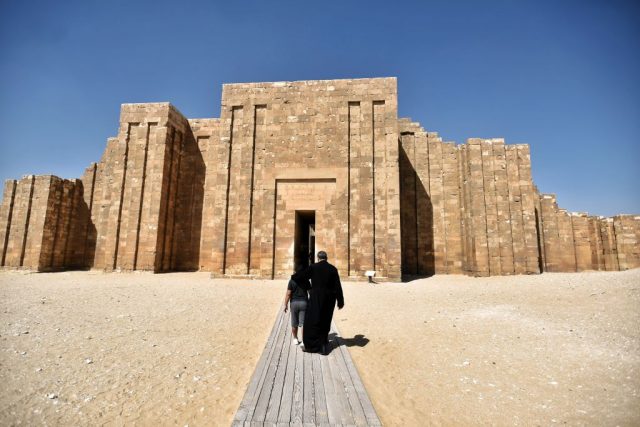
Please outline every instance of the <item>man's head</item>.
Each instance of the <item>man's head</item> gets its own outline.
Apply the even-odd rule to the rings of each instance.
[[[324,251],[320,251],[317,253],[317,257],[319,261],[326,261],[328,257],[327,258],[327,253]]]

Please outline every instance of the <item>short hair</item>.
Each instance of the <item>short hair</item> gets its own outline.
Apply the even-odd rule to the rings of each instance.
[[[328,258],[327,253],[324,251],[319,251],[317,254],[317,258],[320,260],[327,260]]]

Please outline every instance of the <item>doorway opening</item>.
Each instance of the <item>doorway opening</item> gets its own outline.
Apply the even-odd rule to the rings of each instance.
[[[301,267],[306,267],[315,262],[315,211],[300,210],[295,212],[295,225],[294,248],[294,269]]]

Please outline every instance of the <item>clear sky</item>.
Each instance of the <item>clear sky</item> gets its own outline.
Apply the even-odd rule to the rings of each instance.
[[[495,1],[491,0],[447,1],[192,1],[29,1],[0,0],[0,179],[17,178],[30,173],[51,173],[67,178],[79,177],[90,162],[99,160],[108,137],[116,135],[120,103],[170,101],[188,118],[219,116],[221,83],[398,76],[400,116],[414,119],[447,140],[463,143],[469,137],[504,137],[507,143],[528,143],[531,147],[534,180],[542,192],[555,192],[563,208],[595,214],[640,213],[640,2],[613,0],[591,1]]]

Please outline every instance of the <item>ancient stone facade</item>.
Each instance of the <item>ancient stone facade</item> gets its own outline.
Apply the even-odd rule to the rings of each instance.
[[[397,87],[395,78],[236,84],[223,85],[221,118],[187,119],[168,103],[123,104],[118,135],[109,139],[102,160],[89,166],[81,179],[63,180],[54,176],[30,176],[6,182],[0,213],[0,266],[41,271],[76,269],[171,271],[209,271],[218,276],[275,278],[288,276],[296,264],[308,262],[308,254],[324,248],[344,278],[362,279],[365,271],[375,270],[377,278],[396,280],[406,277],[462,273],[477,276],[539,273],[545,271],[616,270],[640,267],[640,216],[620,215],[609,219],[559,210],[554,196],[539,194],[532,180],[528,144],[506,145],[502,139],[471,139],[463,145],[442,141],[436,133],[425,131],[419,123],[397,118]]]

